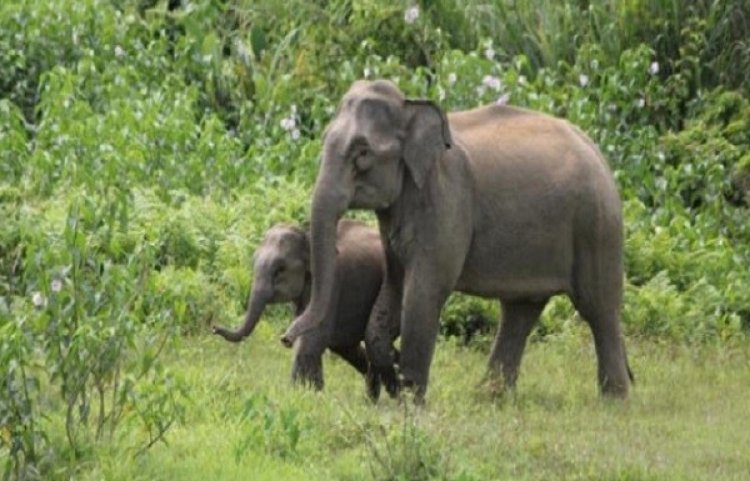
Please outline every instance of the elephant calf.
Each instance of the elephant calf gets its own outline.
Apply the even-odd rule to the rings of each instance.
[[[292,378],[296,382],[308,383],[319,389],[323,387],[322,354],[327,347],[343,358],[363,375],[368,373],[368,361],[362,344],[369,315],[380,288],[384,270],[384,255],[378,231],[360,222],[348,220],[338,222],[336,244],[336,267],[338,283],[335,289],[335,299],[329,314],[319,327],[300,336],[297,343]],[[267,304],[292,302],[298,315],[303,312],[309,301],[311,286],[309,233],[301,228],[285,225],[276,225],[269,229],[254,256],[254,277],[244,323],[238,330],[233,331],[217,326],[212,331],[230,342],[238,342],[251,335]],[[378,397],[379,385],[376,379],[368,388],[370,396]]]

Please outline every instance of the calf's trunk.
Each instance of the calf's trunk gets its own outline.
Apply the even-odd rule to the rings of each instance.
[[[234,331],[218,326],[213,327],[213,333],[222,337],[229,342],[239,342],[250,335],[255,327],[271,297],[269,292],[262,288],[254,286],[249,299],[244,323],[240,328]]]

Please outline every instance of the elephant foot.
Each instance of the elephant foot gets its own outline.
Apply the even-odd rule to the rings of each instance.
[[[426,389],[424,386],[420,386],[411,381],[402,378],[400,382],[400,390],[398,396],[401,403],[406,403],[411,402],[416,406],[424,406],[426,397]]]
[[[496,400],[504,398],[508,392],[512,392],[514,387],[505,382],[502,376],[492,375],[487,375],[480,383],[478,387],[482,396],[487,396],[491,400]]]
[[[494,369],[490,368],[481,380],[476,387],[478,397],[490,402],[506,400],[510,396],[515,395],[516,391],[516,383],[517,375],[504,375],[502,371],[498,369]]]
[[[293,384],[301,385],[314,388],[316,390],[322,390],[324,386],[322,367],[322,361],[319,356],[298,356],[295,360],[292,372],[292,380]]]
[[[380,377],[370,366],[365,376],[366,380],[367,395],[371,402],[377,403],[380,395],[382,385]]]
[[[420,406],[425,405],[426,385],[417,383],[403,376],[400,376],[399,385],[400,389],[399,396],[402,402],[406,402],[410,397],[415,405]]]
[[[601,394],[606,398],[617,399],[627,399],[629,391],[629,386],[627,382],[613,382],[606,378],[601,381],[600,390]]]
[[[378,399],[381,387],[383,385],[390,397],[394,399],[398,397],[401,386],[400,380],[396,372],[395,366],[391,365],[383,366],[375,366],[371,364],[367,376],[367,380],[368,394],[374,402]]]
[[[306,387],[310,387],[317,391],[322,390],[324,386],[324,382],[322,376],[317,374],[307,373],[293,373],[292,378],[292,382],[296,385],[300,385]]]
[[[600,372],[599,376],[600,392],[604,397],[616,399],[625,399],[628,397],[631,384],[635,384],[635,379],[626,357],[624,355],[625,359],[622,364],[624,368],[612,368],[609,375]]]

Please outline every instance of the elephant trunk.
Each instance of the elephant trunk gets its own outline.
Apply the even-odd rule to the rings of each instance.
[[[310,302],[304,312],[294,320],[282,337],[281,342],[287,347],[291,347],[296,339],[307,331],[317,328],[328,314],[331,307],[335,280],[336,251],[337,229],[338,221],[348,206],[350,194],[345,182],[325,173],[326,168],[324,164],[316,186],[311,211],[311,229],[310,238],[311,258],[312,290]]]
[[[253,331],[271,297],[270,293],[266,292],[266,290],[262,288],[254,286],[249,299],[244,323],[240,328],[234,331],[218,326],[213,327],[213,333],[222,337],[226,340],[232,342],[239,342],[250,335]]]

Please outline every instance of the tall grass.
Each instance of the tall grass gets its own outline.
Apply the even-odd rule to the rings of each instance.
[[[750,6],[742,0],[719,2],[707,0],[688,2],[677,0],[588,0],[564,2],[549,0],[505,0],[456,2],[452,0],[439,0],[435,2],[424,2],[427,9],[434,14],[437,24],[452,33],[450,23],[457,22],[463,29],[452,36],[455,46],[465,49],[473,48],[482,38],[489,38],[501,50],[510,56],[522,54],[529,58],[534,70],[544,67],[556,67],[562,62],[570,64],[575,63],[579,47],[586,43],[597,44],[612,63],[625,51],[644,43],[652,48],[656,59],[664,62],[665,74],[676,68],[680,58],[686,55],[698,55],[701,71],[699,87],[708,87],[720,84],[735,88],[748,88],[745,73],[750,65]],[[700,52],[690,52],[684,48],[690,36],[700,36]]]
[[[743,448],[750,440],[748,418],[744,414],[750,371],[747,347],[687,347],[661,343],[630,341],[629,354],[638,382],[628,403],[603,403],[596,395],[595,356],[588,329],[580,324],[567,334],[529,345],[516,394],[495,401],[479,387],[487,355],[443,341],[437,349],[427,406],[418,410],[387,399],[373,407],[365,397],[362,378],[332,355],[324,359],[327,383],[325,392],[318,394],[294,388],[287,383],[292,359],[274,340],[286,323],[273,320],[259,324],[260,332],[239,349],[208,338],[187,340],[169,356],[193,389],[186,424],[176,428],[167,445],[159,445],[134,460],[115,445],[100,452],[95,463],[79,479],[138,480],[264,479],[357,480],[392,480],[417,479],[477,481],[486,479],[588,481],[699,480],[742,481],[750,465]],[[293,455],[289,453],[289,436],[282,426],[291,413],[297,413],[287,424],[301,428]],[[248,401],[258,414],[246,416]]]

